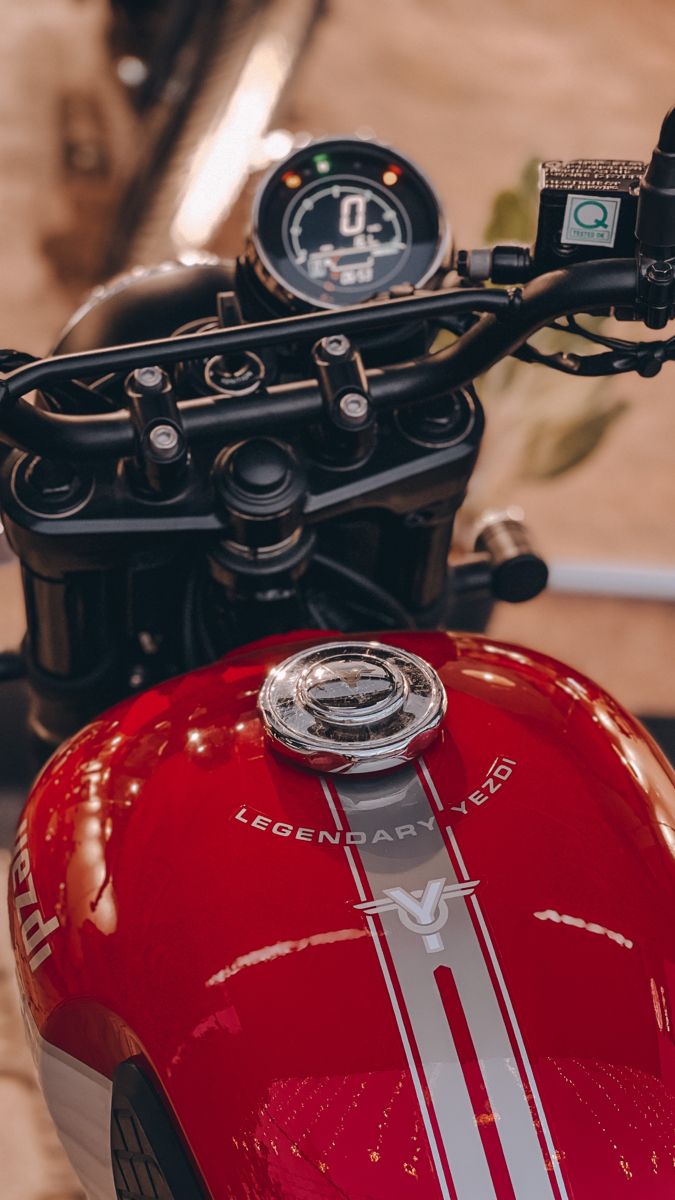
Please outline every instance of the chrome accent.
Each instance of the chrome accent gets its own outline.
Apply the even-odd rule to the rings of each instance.
[[[368,415],[369,411],[369,406],[367,397],[361,393],[351,392],[342,396],[339,402],[339,412],[341,416],[346,422],[354,424],[362,424]]]
[[[272,558],[291,548],[298,543],[303,532],[300,526],[285,539],[267,546],[257,547],[251,547],[227,538],[223,543],[224,548],[231,553],[251,561],[268,558]]]
[[[251,383],[243,388],[228,388],[217,380],[217,366],[223,362],[223,355],[215,355],[206,362],[204,369],[204,378],[217,395],[235,399],[252,394],[258,389],[265,376],[265,366],[259,355],[252,351],[245,351],[241,357],[249,364],[254,364],[257,374]]]
[[[446,710],[446,695],[437,673],[419,657],[400,648],[375,642],[334,642],[314,646],[289,657],[270,672],[259,693],[258,705],[265,729],[277,750],[300,763],[320,771],[360,774],[389,771],[419,756],[437,734]]]
[[[177,449],[179,442],[179,433],[175,427],[167,424],[153,426],[148,436],[148,440],[154,452],[161,456],[169,456]]]
[[[163,370],[159,366],[154,365],[137,368],[132,372],[131,380],[143,389],[156,389],[161,388],[164,383],[165,377]]]
[[[351,348],[351,344],[346,336],[339,334],[325,337],[321,343],[321,347],[326,353],[332,357],[340,358],[346,356],[349,352]]]
[[[522,524],[525,519],[524,509],[518,505],[512,505],[502,509],[494,508],[482,512],[475,522],[472,528],[472,538],[475,545],[487,529],[499,523],[508,522],[516,522]]]

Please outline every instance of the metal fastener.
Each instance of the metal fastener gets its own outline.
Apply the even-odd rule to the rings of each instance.
[[[166,378],[163,370],[157,366],[146,366],[134,370],[132,378],[134,382],[142,389],[158,389],[162,387]]]
[[[360,393],[354,392],[343,395],[339,402],[339,409],[340,415],[344,421],[353,424],[360,424],[364,422],[369,413],[369,403],[367,397]]]
[[[149,444],[152,450],[158,455],[165,457],[171,456],[178,446],[179,442],[179,434],[174,426],[167,424],[157,424],[150,431],[148,435]]]
[[[329,357],[338,358],[343,358],[348,354],[351,348],[351,344],[348,338],[343,335],[332,335],[323,339],[321,344],[324,351]]]

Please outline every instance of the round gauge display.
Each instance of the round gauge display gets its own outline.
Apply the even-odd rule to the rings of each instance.
[[[310,144],[275,168],[262,185],[255,204],[254,223],[248,256],[258,277],[272,294],[292,304],[295,299],[315,307],[334,308],[356,304],[400,284],[419,286],[429,281],[444,263],[448,237],[440,206],[429,183],[407,159],[387,148],[371,142],[338,140]]]

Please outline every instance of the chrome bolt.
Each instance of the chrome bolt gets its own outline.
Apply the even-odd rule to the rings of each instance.
[[[354,392],[343,395],[339,402],[339,412],[344,421],[354,424],[360,424],[367,418],[369,410],[369,403],[367,397],[360,393]]]
[[[168,457],[173,454],[177,448],[179,443],[179,434],[174,426],[167,424],[157,424],[150,431],[148,435],[148,441],[151,448],[155,453],[163,457]]]
[[[340,358],[344,357],[349,353],[351,346],[348,338],[343,335],[331,335],[322,340],[322,348],[329,357]]]
[[[165,374],[161,368],[157,366],[146,366],[135,370],[132,377],[134,382],[142,389],[157,389],[163,386],[165,378]]]

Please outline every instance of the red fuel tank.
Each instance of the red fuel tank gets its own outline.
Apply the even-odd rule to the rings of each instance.
[[[440,735],[417,761],[377,777],[323,776],[281,759],[267,741],[255,703],[270,668],[317,637],[262,643],[116,707],[62,747],[37,781],[19,828],[10,877],[11,922],[26,1013],[54,1120],[91,1198],[209,1195],[214,1200],[422,1200],[670,1198],[675,1194],[675,790],[673,774],[642,728],[596,685],[545,656],[471,636],[392,634],[385,640],[417,654],[437,669],[448,698]],[[120,1062],[138,1070],[185,1152],[178,1165],[125,1076]],[[197,1184],[172,1185],[183,1169]]]

